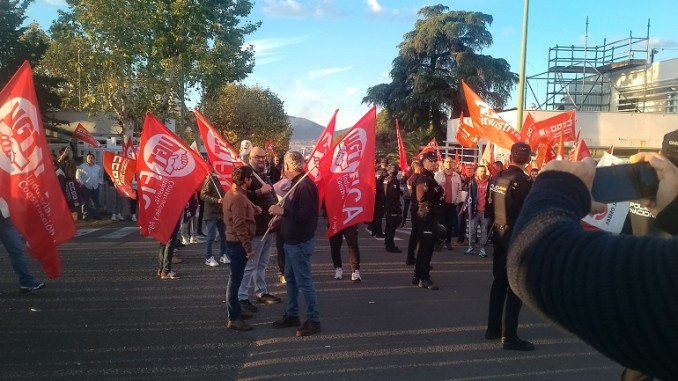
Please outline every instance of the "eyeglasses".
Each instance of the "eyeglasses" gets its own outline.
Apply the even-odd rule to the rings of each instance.
[[[257,160],[263,160],[267,157],[265,156],[256,155],[253,157]]]

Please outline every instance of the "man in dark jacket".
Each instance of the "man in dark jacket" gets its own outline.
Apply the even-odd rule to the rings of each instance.
[[[400,169],[396,163],[388,167],[388,176],[384,181],[383,187],[384,193],[384,202],[386,219],[385,236],[385,247],[388,252],[399,253],[402,251],[394,244],[395,231],[402,219],[402,211],[401,200],[402,192],[397,175]]]
[[[223,217],[223,210],[222,201],[224,194],[223,188],[216,175],[213,173],[207,176],[203,183],[200,194],[200,198],[204,203],[204,218],[207,231],[207,236],[205,258],[206,256],[205,264],[211,267],[215,267],[219,265],[212,253],[212,249],[217,233],[219,234],[220,244],[220,262],[226,264],[230,262],[226,254],[226,250],[225,225]]]

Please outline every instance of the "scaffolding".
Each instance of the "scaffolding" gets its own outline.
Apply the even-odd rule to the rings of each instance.
[[[557,46],[549,48],[548,71],[527,78],[526,85],[535,102],[530,108],[542,110],[565,110],[574,109],[584,111],[610,111],[612,91],[615,85],[611,80],[611,75],[618,71],[644,67],[649,63],[649,20],[648,23],[648,35],[644,37],[634,37],[631,32],[628,38],[608,43],[605,38],[602,46]],[[545,97],[536,93],[535,84],[546,82],[546,92]],[[623,97],[618,100],[623,104]]]

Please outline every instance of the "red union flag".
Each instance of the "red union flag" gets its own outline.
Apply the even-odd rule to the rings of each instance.
[[[408,170],[407,159],[405,150],[399,125],[398,119],[396,119],[396,129],[398,145],[399,157],[399,163],[401,171],[404,173]]]
[[[198,110],[194,110],[198,127],[211,164],[222,186],[226,189],[230,188],[232,181],[232,173],[235,168],[243,165],[237,152],[206,119]]]
[[[335,132],[335,126],[338,109],[336,109],[330,121],[320,136],[308,160],[305,165],[305,171],[309,173],[309,178],[315,183],[318,190],[319,200],[319,205],[321,205],[325,194],[325,188],[324,179],[329,175],[330,158],[323,160],[322,159],[329,154],[332,148],[333,137]]]
[[[79,122],[73,134],[73,138],[77,139],[97,148],[101,147],[101,145],[93,136],[90,132],[86,130]]]
[[[440,153],[437,149],[438,144],[437,143],[435,136],[422,150],[416,157],[419,159],[426,153],[429,152],[437,152],[438,160],[439,161],[441,161],[441,157]]]
[[[128,159],[135,160],[137,159],[137,154],[132,141],[131,137],[127,136],[123,138],[122,151],[122,156],[124,156],[128,158]]]
[[[530,147],[533,152],[537,150],[541,142],[547,142],[546,136],[545,136],[543,131],[538,131],[533,117],[531,113],[528,113],[527,117],[526,117],[521,130],[521,141],[526,142]]]
[[[487,139],[501,147],[508,149],[516,142],[521,141],[521,134],[504,120],[463,81],[462,82],[463,88],[470,116],[473,122],[473,128],[475,129],[477,136]]]
[[[26,60],[0,93],[0,204],[7,204],[12,221],[27,243],[29,253],[38,259],[48,277],[54,278],[61,274],[61,266],[57,246],[70,240],[76,234],[76,228],[53,166],[44,131],[36,97],[30,64]]]
[[[147,112],[139,147],[139,158],[137,162],[137,173],[140,206],[139,211],[139,223],[141,234],[151,236],[163,244],[168,241],[175,226],[183,212],[187,201],[196,191],[210,172],[209,167],[200,156],[191,149],[151,114]]]
[[[111,178],[116,190],[123,196],[133,199],[137,198],[135,190],[132,187],[132,181],[134,177],[136,165],[136,160],[131,160],[124,156],[106,151],[104,152],[103,165],[105,170]]]
[[[559,142],[562,134],[563,142],[576,141],[575,131],[575,127],[576,110],[571,110],[566,112],[560,113],[550,118],[536,122],[535,123],[535,128],[539,135],[543,139],[551,145],[554,145]]]
[[[464,147],[471,148],[475,147],[480,139],[477,135],[472,125],[466,124],[464,121],[464,114],[462,113],[460,114],[458,127],[456,137],[457,142]]]
[[[265,152],[271,156],[272,157],[276,156],[275,155],[274,148],[274,144],[273,140],[267,140],[265,143]]]
[[[330,172],[326,181],[326,194],[325,201],[329,225],[327,233],[328,238],[347,227],[362,222],[372,221],[373,217],[375,198],[375,153],[376,107],[372,107],[344,136],[334,147],[331,153],[331,160]]]

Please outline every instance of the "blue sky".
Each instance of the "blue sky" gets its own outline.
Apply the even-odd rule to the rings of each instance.
[[[439,3],[419,0],[256,0],[249,20],[262,22],[260,29],[248,37],[247,43],[256,46],[256,67],[245,83],[269,88],[281,98],[289,115],[306,118],[325,126],[335,110],[339,109],[337,130],[352,126],[370,107],[361,103],[369,87],[390,81],[388,75],[403,35],[413,29],[417,11],[422,7]],[[658,0],[646,2],[623,0],[611,1],[571,0],[555,6],[556,2],[531,0],[530,5],[526,68],[527,77],[544,72],[548,66],[548,48],[558,45],[592,46],[628,38],[632,31],[633,37],[645,37],[650,18],[650,46],[659,50],[655,60],[664,60],[678,57],[678,31],[676,27],[675,0]],[[507,60],[514,72],[519,72],[524,1],[518,0],[459,0],[454,2],[442,2],[454,10],[477,11],[492,15],[494,20],[490,28],[495,43],[482,53]],[[27,22],[37,20],[45,30],[57,16],[57,9],[67,9],[64,0],[37,0],[27,9]],[[517,103],[515,95],[508,105],[514,108]],[[586,32],[587,15],[589,24]]]

